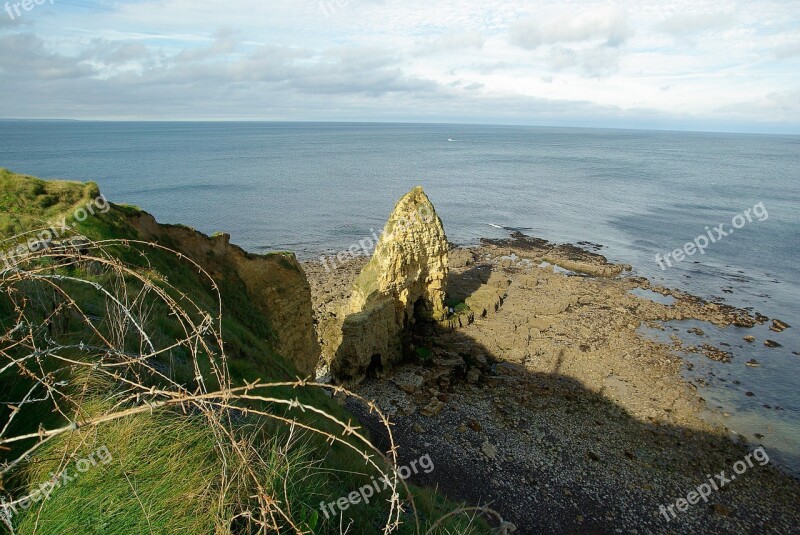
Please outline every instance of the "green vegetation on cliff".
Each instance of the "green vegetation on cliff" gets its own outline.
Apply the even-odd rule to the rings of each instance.
[[[352,523],[349,533],[378,533],[393,519],[388,490],[367,504],[359,504],[328,520],[319,505],[337,501],[391,468],[360,436],[356,421],[324,388],[298,384],[297,355],[286,356],[307,344],[304,336],[290,338],[286,325],[296,320],[288,310],[277,314],[254,298],[254,291],[279,301],[287,283],[294,299],[304,294],[305,277],[292,254],[274,254],[274,264],[249,264],[262,258],[231,250],[224,236],[205,237],[189,229],[159,225],[138,208],[106,203],[95,184],[45,181],[0,170],[0,251],[9,253],[0,267],[0,498],[8,505],[0,516],[0,528],[17,533],[337,533]],[[412,488],[419,526],[412,514],[406,489],[396,488],[404,507],[397,533],[424,532],[455,506],[432,493]],[[482,533],[486,526],[463,513],[440,523],[435,533]],[[275,289],[253,284],[248,271],[272,267],[279,271]]]

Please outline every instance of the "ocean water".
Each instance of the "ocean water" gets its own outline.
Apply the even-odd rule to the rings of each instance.
[[[460,125],[262,123],[153,123],[0,122],[0,167],[45,178],[94,180],[111,201],[140,205],[163,222],[186,224],[207,233],[226,231],[234,242],[251,251],[292,250],[305,259],[340,251],[379,230],[397,200],[414,185],[422,185],[437,208],[451,242],[470,244],[482,237],[504,237],[511,228],[554,241],[599,243],[610,260],[632,264],[636,273],[662,284],[784,320],[793,327],[779,334],[762,327],[747,329],[702,327],[714,341],[730,343],[735,359],[727,365],[701,359],[688,377],[708,379],[709,386],[698,386],[717,418],[755,444],[764,443],[775,461],[800,475],[800,355],[800,292],[800,136],[792,136]],[[662,270],[654,259],[704,235],[722,222],[728,234],[698,253]],[[750,221],[733,230],[732,219],[750,209]],[[687,341],[701,342],[685,332],[693,323],[674,324]],[[784,347],[769,350],[762,345],[765,337],[778,341]],[[761,362],[759,369],[744,366],[751,357]],[[751,346],[741,339],[751,333],[759,340]]]

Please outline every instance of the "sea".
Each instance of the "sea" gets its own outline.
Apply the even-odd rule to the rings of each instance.
[[[112,202],[138,205],[165,223],[182,223],[206,233],[229,232],[233,242],[254,253],[288,249],[305,261],[344,250],[380,230],[397,200],[415,185],[423,186],[443,221],[451,242],[474,245],[481,237],[500,238],[515,230],[556,242],[593,242],[610,261],[632,264],[635,275],[721,303],[747,308],[792,325],[780,334],[767,327],[722,329],[695,322],[671,322],[665,335],[677,334],[689,344],[711,343],[734,353],[732,362],[724,365],[691,353],[684,356],[696,366],[685,372],[709,405],[708,418],[722,423],[753,447],[763,443],[775,464],[800,477],[800,280],[800,136],[450,124],[0,121],[0,167],[44,178],[95,181]],[[708,247],[680,260],[656,261],[688,243],[703,244],[707,236]],[[700,325],[709,340],[685,331]],[[766,348],[765,338],[781,343],[781,347]],[[752,344],[742,340],[749,333],[758,339]],[[744,364],[753,358],[760,364],[756,369]],[[648,336],[666,336],[657,330]]]

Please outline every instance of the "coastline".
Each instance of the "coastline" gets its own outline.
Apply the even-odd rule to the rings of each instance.
[[[665,533],[676,529],[753,530],[757,521],[787,532],[800,518],[793,504],[800,498],[800,481],[771,465],[753,467],[735,483],[667,521],[658,511],[714,474],[727,469],[755,447],[702,417],[708,407],[691,383],[680,376],[685,361],[674,352],[684,348],[676,336],[669,344],[648,338],[641,329],[669,330],[664,321],[694,319],[718,325],[752,326],[767,321],[766,317],[733,307],[707,302],[682,291],[653,286],[644,277],[622,276],[631,266],[611,264],[599,254],[580,247],[556,245],[517,233],[507,240],[482,240],[482,245],[451,250],[449,296],[469,302],[471,313],[455,315],[450,328],[415,335],[414,343],[430,356],[366,381],[357,389],[391,415],[396,425],[394,435],[405,455],[431,454],[438,469],[418,482],[437,487],[450,498],[476,504],[489,502],[524,533],[559,527],[569,532],[606,532],[621,528]],[[347,299],[351,283],[367,259],[353,259],[337,270],[327,271],[317,262],[302,263],[311,283],[318,334],[325,353],[326,332],[337,327],[339,306]],[[697,349],[711,359],[724,358],[724,351],[710,345]],[[670,304],[635,295],[631,291],[669,295]],[[381,441],[379,430],[371,425],[370,416],[350,406]]]

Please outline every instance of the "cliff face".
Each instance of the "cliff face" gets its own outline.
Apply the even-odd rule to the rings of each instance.
[[[403,354],[403,335],[419,321],[436,321],[444,319],[447,314],[444,302],[444,283],[446,278],[448,246],[442,223],[421,187],[416,187],[401,199],[390,216],[372,258],[355,281],[349,302],[345,308],[340,341],[330,363],[331,372],[336,380],[347,383],[361,381],[368,372],[380,373],[382,369],[401,361]]]
[[[292,253],[278,253],[267,255],[253,255],[230,243],[230,235],[218,234],[210,237],[187,227],[160,224],[149,214],[142,212],[130,218],[134,227],[143,235],[143,239],[167,244],[197,262],[217,280],[223,277],[237,277],[244,286],[248,296],[259,311],[264,315],[275,334],[275,348],[304,375],[313,375],[321,353],[314,331],[310,286],[304,272]]]

